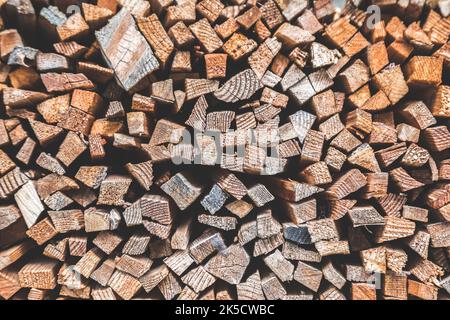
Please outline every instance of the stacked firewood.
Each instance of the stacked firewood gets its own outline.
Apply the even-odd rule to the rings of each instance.
[[[342,1],[272,0],[4,0],[0,2],[0,88],[3,97],[0,112],[0,295],[2,299],[249,299],[364,300],[387,299],[447,299],[450,295],[450,41],[450,1],[352,0],[341,6]]]

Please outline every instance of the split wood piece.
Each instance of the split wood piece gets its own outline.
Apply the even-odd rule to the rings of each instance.
[[[51,72],[49,73],[41,74],[41,79],[48,93],[60,93],[67,92],[71,91],[75,89],[85,89],[87,90],[94,89],[95,85],[82,73],[55,73]]]
[[[310,235],[307,226],[303,224],[304,225],[298,225],[298,226],[292,223],[284,223],[283,225],[284,237],[285,239],[301,245],[307,245],[312,243]]]
[[[281,226],[278,222],[278,221],[273,218],[271,210],[265,210],[263,211],[257,215],[256,223],[257,233],[257,237],[262,239],[270,237],[277,234],[281,231]]]
[[[395,240],[395,239],[404,238],[413,235],[415,230],[415,222],[404,219],[391,216],[384,217],[385,223],[384,227],[379,227],[376,240],[378,243]]]
[[[65,138],[59,147],[59,151],[56,155],[56,159],[57,159],[67,167],[69,167],[87,148],[85,140],[78,135],[73,132],[68,132]]]
[[[58,233],[51,222],[49,218],[45,218],[31,227],[27,232],[27,235],[35,241],[38,245],[42,245],[43,244],[57,235]]]
[[[313,186],[305,183],[301,183],[294,180],[290,180],[278,178],[269,178],[270,183],[268,186],[271,192],[273,192],[276,196],[288,201],[295,202],[299,201],[315,194],[323,191],[323,189],[316,186]]]
[[[89,33],[89,26],[84,19],[80,12],[78,12],[68,17],[66,21],[60,25],[56,26],[56,31],[61,42],[73,40],[80,40],[86,37]]]
[[[124,198],[132,181],[133,180],[126,176],[116,175],[110,175],[105,178],[101,183],[99,197],[97,203],[98,204],[119,206],[124,204]]]
[[[220,187],[225,191],[240,201],[247,193],[247,189],[245,185],[232,173],[224,171],[221,171],[214,174],[214,179],[219,187]]]
[[[252,69],[248,69],[239,73],[230,79],[221,87],[217,90],[214,94],[218,99],[226,102],[236,102],[240,100],[248,99],[253,96],[255,92],[261,89],[261,85],[256,75]]]
[[[129,256],[125,254],[121,256],[115,258],[115,265],[116,269],[128,273],[134,277],[138,278],[145,274],[150,268],[153,262],[152,260],[146,257],[142,256]]]
[[[162,25],[156,14],[152,14],[151,16],[145,17],[137,17],[137,24],[140,30],[149,43],[152,48],[155,52],[156,57],[160,60],[162,65],[165,66],[174,48],[174,45]]]
[[[171,178],[171,179],[161,186],[161,189],[169,195],[175,202],[180,209],[184,210],[188,207],[201,195],[202,189],[187,173],[178,173]]]
[[[219,87],[219,81],[215,80],[203,79],[190,79],[185,79],[185,83],[186,101],[201,97],[202,96],[217,91]]]
[[[163,260],[166,265],[176,274],[180,276],[182,274],[187,270],[194,261],[192,257],[189,255],[189,251],[187,250],[180,251],[182,250],[178,251],[177,251],[170,256],[166,258]]]
[[[264,294],[262,288],[261,280],[259,271],[256,272],[249,276],[245,282],[242,282],[236,285],[238,300],[264,300]]]
[[[321,261],[321,257],[319,253],[313,250],[311,250],[305,249],[300,246],[289,241],[286,241],[283,245],[282,253],[284,257],[290,260],[295,260],[309,262],[319,262]]]
[[[58,263],[53,261],[47,260],[43,260],[41,261],[36,261],[30,262],[21,268],[18,274],[18,278],[20,287],[25,288],[46,289],[51,290],[55,288],[57,284],[56,281],[56,275]]]
[[[403,300],[407,300],[407,276],[403,274],[396,274],[392,272],[388,272],[385,276],[383,293],[385,299]]]
[[[189,219],[184,219],[179,225],[172,235],[171,240],[171,248],[175,250],[185,250],[188,248],[189,244],[190,237],[192,232],[192,218],[187,218]]]
[[[166,119],[160,119],[156,124],[152,135],[149,144],[153,146],[154,145],[158,145],[168,143],[178,144],[181,140],[185,127],[181,125]],[[203,99],[202,102],[207,103]]]
[[[119,101],[111,101],[109,104],[105,117],[109,120],[121,118],[125,116],[125,113],[124,108],[121,102]]]
[[[27,254],[34,246],[33,242],[31,240],[27,240],[20,243],[13,245],[6,249],[0,251],[0,270],[3,270],[17,261]]]
[[[299,261],[296,269],[294,273],[293,279],[306,287],[312,291],[317,292],[319,288],[323,275],[321,271],[303,262]]]
[[[127,113],[127,122],[128,132],[131,136],[147,138],[150,136],[149,131],[148,119],[145,113],[140,111],[138,112],[131,112]],[[95,125],[97,122],[97,120],[91,130],[91,134],[99,134],[94,129]],[[117,127],[121,128],[121,123],[119,122]],[[115,130],[114,134],[115,133],[120,130]]]
[[[216,53],[212,54],[205,54],[204,59],[205,57],[205,64],[207,79],[225,78],[227,71],[227,55],[225,54]]]
[[[74,41],[69,41],[67,42],[61,42],[53,44],[53,46],[56,52],[67,57],[68,58],[72,58],[74,59],[84,55],[86,52],[88,48]],[[41,14],[45,9],[44,7],[41,11]]]
[[[251,8],[246,11],[242,14],[236,17],[236,21],[246,30],[250,29],[261,17],[262,15],[261,10],[256,6],[252,6]]]
[[[223,39],[227,39],[239,29],[239,25],[233,17],[229,17],[231,18],[226,19],[223,23],[215,25],[214,29],[219,36]]]
[[[424,184],[416,180],[412,177],[409,174],[406,170],[401,167],[394,169],[389,172],[391,178],[394,182],[401,192],[406,192],[424,186]]]
[[[299,225],[308,221],[316,219],[317,215],[317,206],[316,199],[312,199],[307,201],[301,202],[289,202],[287,201],[283,202],[283,205],[286,210],[288,215],[290,219],[294,224]]]
[[[242,200],[237,200],[227,205],[226,206],[227,210],[228,210],[235,215],[242,219],[246,216],[253,210],[253,206],[250,204]]]
[[[314,244],[316,249],[321,256],[323,257],[333,255],[346,255],[350,254],[349,242],[347,241],[332,240],[329,240],[325,241],[319,241]]]
[[[115,269],[115,263],[113,259],[107,259],[91,274],[90,278],[97,282],[98,283],[102,286],[107,286],[108,282],[110,279]]]
[[[57,123],[62,120],[65,114],[68,110],[70,105],[70,100],[71,98],[69,94],[58,96],[57,97],[48,99],[40,103],[36,107],[38,111],[43,117],[45,121],[49,124],[53,124]]]
[[[406,244],[420,256],[424,259],[428,258],[430,240],[431,238],[429,233],[420,230],[417,232],[411,237],[405,239]]]
[[[194,36],[188,27],[181,21],[179,21],[168,30],[168,34],[171,39],[177,48],[186,48],[194,42],[195,38]]]
[[[176,51],[173,60],[171,68],[171,72],[192,72],[191,57],[190,51]],[[210,76],[206,78],[210,79]],[[206,57],[205,60],[206,62]]]
[[[322,161],[319,161],[309,166],[303,170],[299,175],[305,179],[307,183],[314,185],[319,185],[328,184],[332,182],[332,178],[328,169],[328,167],[326,163]]]
[[[411,295],[424,300],[437,300],[438,296],[438,288],[434,286],[430,285],[427,285],[420,282],[409,279],[408,280],[408,295]]]
[[[154,113],[156,109],[156,102],[153,98],[145,96],[135,93],[132,98],[132,103],[131,110],[136,111],[141,111],[149,113]]]
[[[421,260],[415,264],[410,270],[411,274],[417,278],[424,283],[431,285],[439,282],[438,278],[441,278],[444,274],[444,270],[439,266],[428,260]]]
[[[150,161],[140,163],[136,164],[127,163],[126,168],[127,170],[130,174],[144,189],[148,191],[152,185],[153,183],[153,173],[152,162]]]
[[[287,22],[285,22],[277,29],[274,35],[280,41],[289,49],[293,48],[300,45],[306,45],[312,43],[315,39],[315,37],[305,30],[297,26],[291,24]]]
[[[306,223],[309,234],[311,238],[311,242],[314,243],[323,240],[335,240],[339,238],[338,233],[336,227],[335,220],[328,218],[324,219],[309,221]]]
[[[144,79],[160,66],[145,38],[138,30],[135,21],[127,9],[122,9],[119,13],[114,16],[105,27],[96,32],[96,37],[100,45],[102,53],[109,66],[114,69],[116,78],[121,87],[127,91],[137,88]],[[122,55],[126,53],[137,57],[132,61],[124,61]],[[126,30],[126,32],[117,32],[120,30]]]
[[[205,130],[208,131],[215,131],[226,132],[230,129],[232,121],[233,121],[235,117],[235,113],[232,111],[221,111],[219,112],[212,112],[207,114],[206,119],[206,125]]]
[[[323,30],[323,26],[312,10],[307,9],[303,11],[303,12],[296,20],[298,25],[302,28],[308,31],[312,34],[316,34],[318,32]]]
[[[407,84],[414,87],[427,86],[433,86],[435,87],[441,84],[442,78],[443,59],[434,57],[420,56],[415,56],[405,65],[405,75],[407,79]]]
[[[447,222],[438,222],[440,223],[435,223],[427,225],[427,230],[431,237],[431,243],[432,247],[438,248],[447,246],[449,241],[448,239],[448,235],[450,231],[450,224]]]
[[[103,181],[107,177],[107,173],[108,169],[106,166],[81,166],[75,176],[75,178],[90,188],[97,189],[100,187]]]
[[[86,232],[94,232],[108,230],[113,230],[117,229],[121,219],[120,215],[116,208],[109,211],[103,209],[99,209],[92,207],[84,211],[84,215],[85,229]]]
[[[402,41],[393,41],[387,48],[388,56],[390,61],[391,61],[398,64],[403,64],[406,60],[410,56],[414,49],[414,47],[408,43],[406,43]]]
[[[61,55],[52,53],[41,53],[39,52],[36,56],[36,67],[37,71],[42,72],[56,72],[69,71],[70,68],[69,61],[67,58]]]
[[[376,300],[376,286],[375,284],[365,283],[352,283],[351,286],[351,300]]]
[[[226,192],[223,191],[221,187],[216,184],[215,184],[207,195],[202,199],[201,203],[204,208],[211,214],[214,214],[222,208],[229,196]],[[206,223],[208,220],[205,215],[202,223]]]
[[[31,105],[35,105],[40,103],[52,97],[48,94],[39,92],[32,91],[13,88],[3,88],[3,100],[4,104],[12,108],[20,108],[25,107]]]
[[[82,230],[85,226],[85,219],[82,211],[77,209],[72,209],[74,210],[50,211],[49,210],[49,215],[52,220],[54,226],[56,230],[60,233],[66,233],[72,231]]]
[[[374,151],[370,145],[365,143],[358,147],[348,156],[347,161],[352,164],[372,172],[379,173],[381,170],[376,159]]]
[[[343,84],[344,89],[348,93],[352,93],[368,82],[370,78],[369,69],[366,64],[359,59],[357,59],[354,63],[339,74],[339,77]]]
[[[349,215],[354,227],[357,227],[365,225],[384,225],[384,220],[383,218],[374,207],[370,206],[362,206],[358,207],[354,207],[348,211]]]
[[[309,130],[303,143],[303,146],[301,154],[301,161],[306,163],[317,162],[321,160],[322,150],[324,142],[324,134],[321,132],[313,130]]]
[[[446,126],[436,126],[438,127],[428,128],[423,131],[424,138],[428,147],[431,151],[435,151],[440,152],[446,150],[450,148],[450,133]]]
[[[92,115],[97,115],[103,106],[103,98],[98,94],[94,92],[79,89],[75,89],[72,94],[71,102],[71,106],[77,108],[82,111]]]
[[[279,280],[278,279],[275,274],[271,273],[267,275],[262,279],[262,287],[264,294],[268,300],[278,300],[283,298],[287,294],[286,290]]]
[[[193,269],[181,278],[182,282],[192,288],[197,293],[201,292],[210,286],[216,281],[215,277],[210,274],[205,270],[203,266],[200,266],[194,269]]]
[[[294,265],[285,258],[278,249],[271,254],[265,257],[264,260],[265,264],[272,270],[282,282],[291,281],[293,278],[294,269]]]
[[[123,272],[116,270],[109,280],[108,284],[119,296],[125,300],[130,300],[137,292],[141,287],[141,283],[135,278]]]
[[[397,140],[397,132],[395,128],[382,122],[378,122],[374,121],[372,124],[372,131],[369,137],[369,144],[378,144],[395,143]]]
[[[278,234],[265,239],[258,239],[255,243],[253,254],[254,258],[255,257],[272,252],[274,250],[278,247],[283,244],[284,240],[283,238],[283,234],[281,232]],[[255,227],[256,229],[256,224]]]
[[[33,226],[36,222],[40,215],[44,210],[44,208],[34,185],[32,181],[29,181],[23,185],[14,195],[15,200],[17,204],[28,227],[29,228]]]
[[[204,233],[191,242],[189,246],[189,252],[192,257],[195,261],[195,262],[200,263],[210,255],[216,251],[220,251],[226,248],[224,241],[220,233],[211,229],[207,229]]]
[[[170,272],[162,281],[160,281],[158,285],[157,284],[159,290],[166,300],[170,300],[172,299],[182,291],[182,289],[178,281],[173,274],[173,273]]]
[[[298,65],[292,64],[288,69],[284,75],[280,83],[283,91],[287,91],[290,88],[296,84],[301,80],[307,76],[296,66]]]
[[[347,56],[352,57],[358,54],[369,46],[369,42],[367,40],[362,34],[361,32],[357,32],[350,40],[346,42],[342,49]],[[368,51],[369,53],[370,49],[369,47]],[[387,53],[386,56],[387,58]]]
[[[373,79],[374,85],[379,89],[384,92],[387,97],[392,104],[398,103],[409,91],[408,84],[405,80],[401,69],[399,65],[391,66],[384,69],[380,72],[375,75]]]
[[[209,23],[207,19],[204,18],[200,20],[189,26],[189,28],[205,49],[208,53],[212,53],[221,47],[222,47],[223,43]]]
[[[89,278],[92,273],[97,267],[101,261],[102,257],[100,250],[97,248],[93,248],[81,257],[81,259],[77,262],[73,268],[74,271],[82,275],[87,278]]]
[[[278,41],[275,37],[267,39],[259,46],[257,50],[252,53],[248,60],[248,62],[251,68],[255,73],[258,78],[261,79],[271,63],[275,57],[281,49],[282,43]]]
[[[346,280],[339,270],[336,269],[334,265],[330,262],[328,262],[322,270],[324,278],[336,287],[336,288],[341,289],[346,284]]]
[[[87,244],[88,240],[87,237],[82,237],[72,236],[68,238],[66,238],[67,240],[69,250],[68,250],[70,255],[73,256],[81,257],[85,255],[87,251]]]
[[[400,123],[402,124],[397,125],[396,129],[398,134],[398,141],[417,143],[419,142],[420,130],[414,127],[404,123]]]
[[[50,155],[45,153],[41,153],[36,160],[36,164],[42,168],[54,173],[61,175],[65,175],[65,170],[62,166],[57,159],[54,158]]]
[[[294,130],[297,134],[300,143],[304,143],[305,140],[316,119],[316,116],[302,110],[301,110],[289,116],[290,122],[292,123]]]
[[[275,199],[274,197],[267,189],[263,184],[257,184],[249,189],[248,190],[248,194],[249,196],[257,207],[261,207]]]
[[[324,160],[329,167],[333,170],[336,171],[340,171],[345,162],[347,158],[345,154],[335,148],[330,146],[328,149],[327,154]]]
[[[24,47],[23,43],[22,38],[18,31],[15,29],[8,29],[1,32],[0,33],[1,42],[0,47],[0,54],[3,61],[7,60],[9,56],[13,51],[16,47]]]
[[[434,94],[431,106],[431,111],[434,116],[439,117],[446,118],[450,117],[450,103],[447,98],[450,93],[450,86],[442,85],[440,85]]]
[[[284,142],[277,146],[277,152],[279,157],[284,158],[289,158],[293,157],[298,156],[301,154],[301,149],[299,143],[295,140],[292,139]]]
[[[411,167],[420,167],[426,164],[430,158],[430,156],[429,152],[425,149],[413,143],[408,147],[408,148],[401,161],[402,164]]]
[[[381,273],[386,274],[386,248],[382,246],[374,248],[364,250],[360,252],[362,262],[365,270],[367,274],[376,273]]]
[[[246,56],[255,49],[256,49],[257,45],[256,41],[248,38],[244,35],[240,33],[235,33],[222,47],[225,53],[230,56],[233,61],[236,61]]]
[[[338,200],[342,199],[348,195],[358,190],[366,185],[367,181],[366,177],[357,169],[351,169],[341,177],[328,189],[326,193],[331,200]]]
[[[308,77],[306,77],[301,80],[289,88],[288,91],[292,98],[296,101],[299,106],[301,106],[304,104],[311,98],[316,94],[316,92],[313,86],[313,85]],[[285,78],[287,75],[286,73]]]
[[[11,143],[13,146],[17,146],[18,145],[22,142],[27,139],[28,135],[28,133],[27,133],[21,123],[15,127],[15,128],[10,131],[9,136]],[[32,118],[31,118],[29,119],[34,119]]]

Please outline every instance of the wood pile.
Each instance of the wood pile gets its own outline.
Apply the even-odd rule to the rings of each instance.
[[[100,0],[96,1],[0,0],[0,89],[3,95],[0,115],[0,299],[161,299],[248,300],[271,299],[303,300],[448,299],[450,295],[450,1],[347,1],[343,7],[331,0]],[[382,9],[380,18],[366,10],[372,4]]]

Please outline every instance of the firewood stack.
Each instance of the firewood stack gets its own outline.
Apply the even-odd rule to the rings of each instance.
[[[449,1],[349,1],[341,8],[337,1],[275,0],[143,0],[53,1],[1,0],[0,43],[0,86],[3,96],[0,117],[0,290],[1,299],[241,299],[372,300],[379,299],[448,299],[450,295],[450,35]],[[377,5],[382,14],[379,20],[367,6]]]

